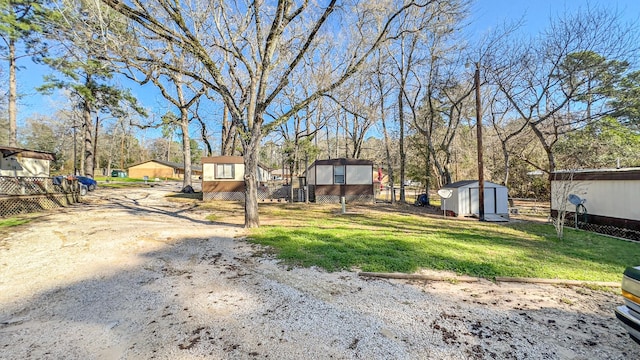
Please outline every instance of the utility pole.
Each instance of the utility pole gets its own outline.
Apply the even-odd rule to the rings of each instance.
[[[479,187],[479,221],[485,221],[484,193],[484,182],[483,159],[482,132],[482,111],[480,93],[480,77],[479,62],[476,62],[476,66],[474,78],[476,101],[476,117],[477,139],[477,155]]]
[[[76,141],[77,143],[76,136],[76,128],[75,117],[73,117],[73,127],[72,125],[73,133],[73,168],[74,170],[73,175],[76,176],[78,175],[77,166],[77,152]]]

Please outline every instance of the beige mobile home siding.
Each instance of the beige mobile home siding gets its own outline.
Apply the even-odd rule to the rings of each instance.
[[[551,174],[551,215],[556,217],[562,201],[566,201],[566,211],[571,213],[575,212],[576,206],[569,203],[567,199],[562,199],[565,195],[574,194],[585,200],[584,205],[587,211],[587,222],[591,224],[617,227],[636,231],[640,231],[640,180],[640,168],[625,168],[621,169],[580,170],[572,171],[559,171]]]
[[[559,193],[564,186],[571,186],[569,193],[577,195],[581,198],[586,200],[585,205],[590,215],[596,215],[627,219],[640,221],[640,180],[574,180],[571,185],[567,185],[567,181],[551,181],[551,187],[552,197],[551,210],[558,210],[559,206]],[[567,211],[573,212],[576,207],[565,199]]]
[[[350,185],[367,185],[373,183],[372,166],[368,165],[348,165],[346,173],[346,183]]]

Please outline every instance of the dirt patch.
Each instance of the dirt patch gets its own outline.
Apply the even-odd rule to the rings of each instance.
[[[180,184],[169,183],[147,189],[115,190],[100,189],[87,197],[88,202],[38,217],[32,222],[3,235],[0,250],[0,358],[66,359],[192,359],[196,358],[235,359],[365,358],[370,359],[617,359],[640,358],[640,347],[631,341],[614,318],[613,308],[622,302],[620,295],[581,288],[520,284],[426,282],[359,278],[354,272],[327,273],[318,269],[288,268],[263,255],[268,252],[244,241],[245,230],[237,223],[219,219],[216,223],[206,219],[210,212],[189,202],[168,202],[164,195],[180,190]]]

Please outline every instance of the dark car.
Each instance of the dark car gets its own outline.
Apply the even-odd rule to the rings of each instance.
[[[79,183],[86,186],[89,191],[92,191],[96,189],[97,187],[97,182],[93,179],[88,177],[82,176],[76,176],[77,179]]]
[[[623,278],[621,286],[623,296],[625,301],[625,305],[619,306],[615,311],[616,316],[633,340],[640,344],[640,266],[635,267],[628,267],[624,272]]]

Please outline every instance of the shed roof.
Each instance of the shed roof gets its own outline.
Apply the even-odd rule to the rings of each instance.
[[[479,181],[475,180],[463,180],[461,181],[460,181],[448,184],[443,186],[443,188],[457,188],[464,187]]]
[[[450,189],[466,187],[474,187],[474,184],[477,188],[479,181],[477,180],[462,180],[460,181],[445,185],[441,188],[450,188]],[[489,187],[493,188],[498,187],[505,187],[505,186],[491,182],[487,181],[484,181],[484,183],[485,187]]]
[[[6,158],[13,155],[20,155],[27,158],[40,159],[46,160],[55,161],[55,154],[53,153],[41,151],[18,148],[5,146],[0,146],[0,152],[2,153],[2,157]]]
[[[317,160],[310,166],[319,165],[373,165],[373,162],[369,160],[359,159],[335,158],[337,159],[331,159]]]

